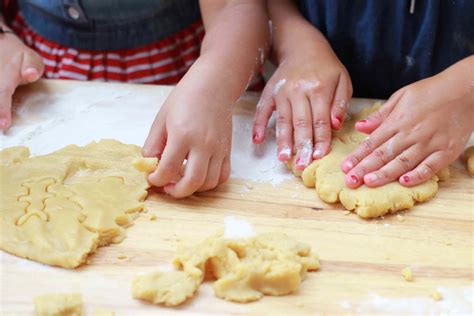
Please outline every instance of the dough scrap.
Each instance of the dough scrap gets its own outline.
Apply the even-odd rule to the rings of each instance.
[[[265,295],[285,295],[295,292],[305,278],[308,271],[314,271],[319,269],[319,260],[307,244],[298,242],[281,233],[268,233],[245,239],[224,239],[221,234],[217,234],[193,246],[183,246],[179,247],[172,263],[178,271],[170,271],[166,272],[158,271],[136,277],[132,284],[132,297],[167,306],[175,306],[185,302],[188,298],[192,297],[206,276],[213,276],[216,280],[213,285],[214,292],[217,297],[230,301],[244,303],[258,300]]]
[[[370,218],[382,216],[388,213],[393,213],[413,207],[415,203],[427,201],[435,195],[438,189],[438,175],[422,184],[412,187],[405,187],[396,182],[389,183],[380,187],[373,188],[363,185],[356,189],[347,188],[344,181],[345,175],[339,167],[343,160],[348,155],[368,136],[354,130],[354,123],[364,118],[380,107],[381,103],[376,103],[373,107],[367,108],[353,116],[351,120],[347,121],[342,129],[333,133],[331,152],[322,159],[313,161],[302,173],[294,170],[291,162],[289,166],[296,176],[300,175],[305,186],[315,188],[320,198],[327,203],[335,203],[340,202],[348,210],[353,211],[363,218]],[[449,176],[449,169],[443,169],[440,175],[444,180]]]
[[[35,305],[35,309],[37,316],[84,316],[83,303],[81,294],[75,293],[69,294],[47,294],[35,297],[34,300]]]
[[[464,151],[463,157],[466,163],[466,167],[470,175],[474,175],[474,146],[471,146]]]
[[[100,309],[95,309],[92,314],[92,316],[115,316],[115,312],[111,310],[99,308]]]
[[[47,155],[30,157],[28,147],[12,147],[0,151],[0,228],[0,249],[17,256],[60,267],[73,268],[85,262],[88,255],[94,252],[98,247],[122,241],[126,235],[125,228],[132,224],[133,219],[143,208],[143,202],[147,194],[148,183],[146,177],[148,173],[137,170],[133,165],[157,163],[156,158],[142,158],[138,146],[126,145],[114,140],[102,140],[82,147],[71,145]]]

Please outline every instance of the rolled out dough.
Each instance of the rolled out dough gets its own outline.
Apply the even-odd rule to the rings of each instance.
[[[166,306],[175,306],[184,302],[194,294],[207,275],[217,279],[213,285],[214,292],[217,297],[230,301],[244,303],[258,300],[265,295],[285,295],[295,292],[306,276],[307,272],[319,269],[319,261],[308,245],[295,241],[284,234],[276,233],[265,233],[246,239],[227,239],[218,234],[196,245],[179,247],[173,260],[173,264],[177,270],[164,272],[158,271],[136,277],[132,285],[133,297],[157,304],[162,304]]]
[[[6,149],[0,152],[0,248],[17,256],[60,267],[73,268],[86,261],[87,256],[95,251],[97,247],[120,242],[126,237],[125,228],[132,224],[132,220],[143,208],[143,201],[147,195],[148,183],[146,177],[151,165],[157,163],[156,159],[142,158],[138,146],[126,145],[114,140],[103,140],[98,143],[94,142],[82,147],[71,145],[47,155],[29,158],[28,147],[15,147]]]
[[[377,188],[373,188],[363,185],[356,189],[347,188],[344,180],[345,176],[340,167],[343,160],[368,136],[354,129],[355,122],[363,119],[380,107],[381,103],[376,103],[373,107],[365,109],[344,123],[344,128],[333,133],[331,152],[323,158],[312,162],[302,173],[297,171],[288,164],[296,176],[301,176],[305,186],[315,188],[317,193],[322,200],[328,203],[334,203],[341,202],[346,209],[353,211],[363,218],[371,218],[411,208],[417,202],[423,202],[432,198],[437,193],[439,177],[436,176],[422,184],[412,187],[405,187],[397,182],[392,182]],[[441,170],[443,180],[449,176],[449,169]]]

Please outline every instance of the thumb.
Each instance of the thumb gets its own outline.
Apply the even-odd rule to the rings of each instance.
[[[34,82],[38,80],[43,75],[44,69],[44,64],[41,56],[32,50],[28,48],[26,52],[24,53],[21,67],[20,80],[20,84],[26,84]]]
[[[399,90],[389,98],[385,104],[376,111],[371,114],[365,119],[356,122],[355,126],[356,130],[357,130],[363,133],[369,134],[379,127],[383,122],[391,113],[403,94],[404,90]]]

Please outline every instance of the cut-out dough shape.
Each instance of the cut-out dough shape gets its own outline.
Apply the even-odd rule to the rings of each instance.
[[[148,183],[146,178],[152,166],[157,164],[157,158],[142,158],[140,146],[126,145],[114,140],[103,140],[83,147],[71,145],[50,154],[29,158],[29,150],[25,147],[14,147],[0,151],[0,249],[15,255],[47,264],[70,268],[74,268],[86,261],[87,256],[95,251],[97,247],[120,242],[126,237],[125,229],[143,208],[143,202],[147,194]]]
[[[285,295],[295,292],[306,276],[307,272],[319,269],[319,260],[307,244],[297,242],[284,234],[276,233],[268,233],[245,239],[226,239],[218,234],[196,245],[179,247],[172,263],[178,271],[154,272],[139,276],[133,281],[132,292],[134,297],[157,304],[162,304],[166,306],[175,306],[184,302],[194,294],[207,275],[211,275],[217,279],[213,285],[214,292],[217,297],[230,301],[244,303],[258,300],[265,295]]]
[[[345,176],[340,167],[343,161],[368,135],[355,131],[354,126],[355,122],[363,119],[381,106],[376,103],[373,107],[365,109],[344,123],[343,129],[334,131],[330,153],[321,159],[313,161],[302,173],[295,170],[290,162],[289,166],[296,176],[301,176],[305,186],[315,188],[320,198],[327,203],[334,203],[341,202],[346,209],[353,211],[363,218],[371,218],[411,208],[415,203],[427,201],[435,195],[438,189],[438,175],[422,184],[411,187],[405,187],[397,182],[393,182],[374,189],[364,185],[356,189],[347,188],[344,180]],[[441,170],[443,180],[449,176],[449,170]]]

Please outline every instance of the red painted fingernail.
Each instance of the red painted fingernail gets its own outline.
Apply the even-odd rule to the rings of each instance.
[[[355,184],[359,182],[358,177],[354,175],[351,175],[350,177],[353,183]]]
[[[257,141],[257,140],[259,136],[257,132],[256,131],[253,135],[253,140],[256,141]]]
[[[358,123],[363,123],[363,124],[367,123],[367,120],[365,119],[358,121]]]
[[[408,183],[410,180],[409,176],[403,176],[402,178],[405,183]]]
[[[342,116],[341,115],[337,115],[336,117],[335,115],[336,120],[339,121],[340,124],[342,121]]]

